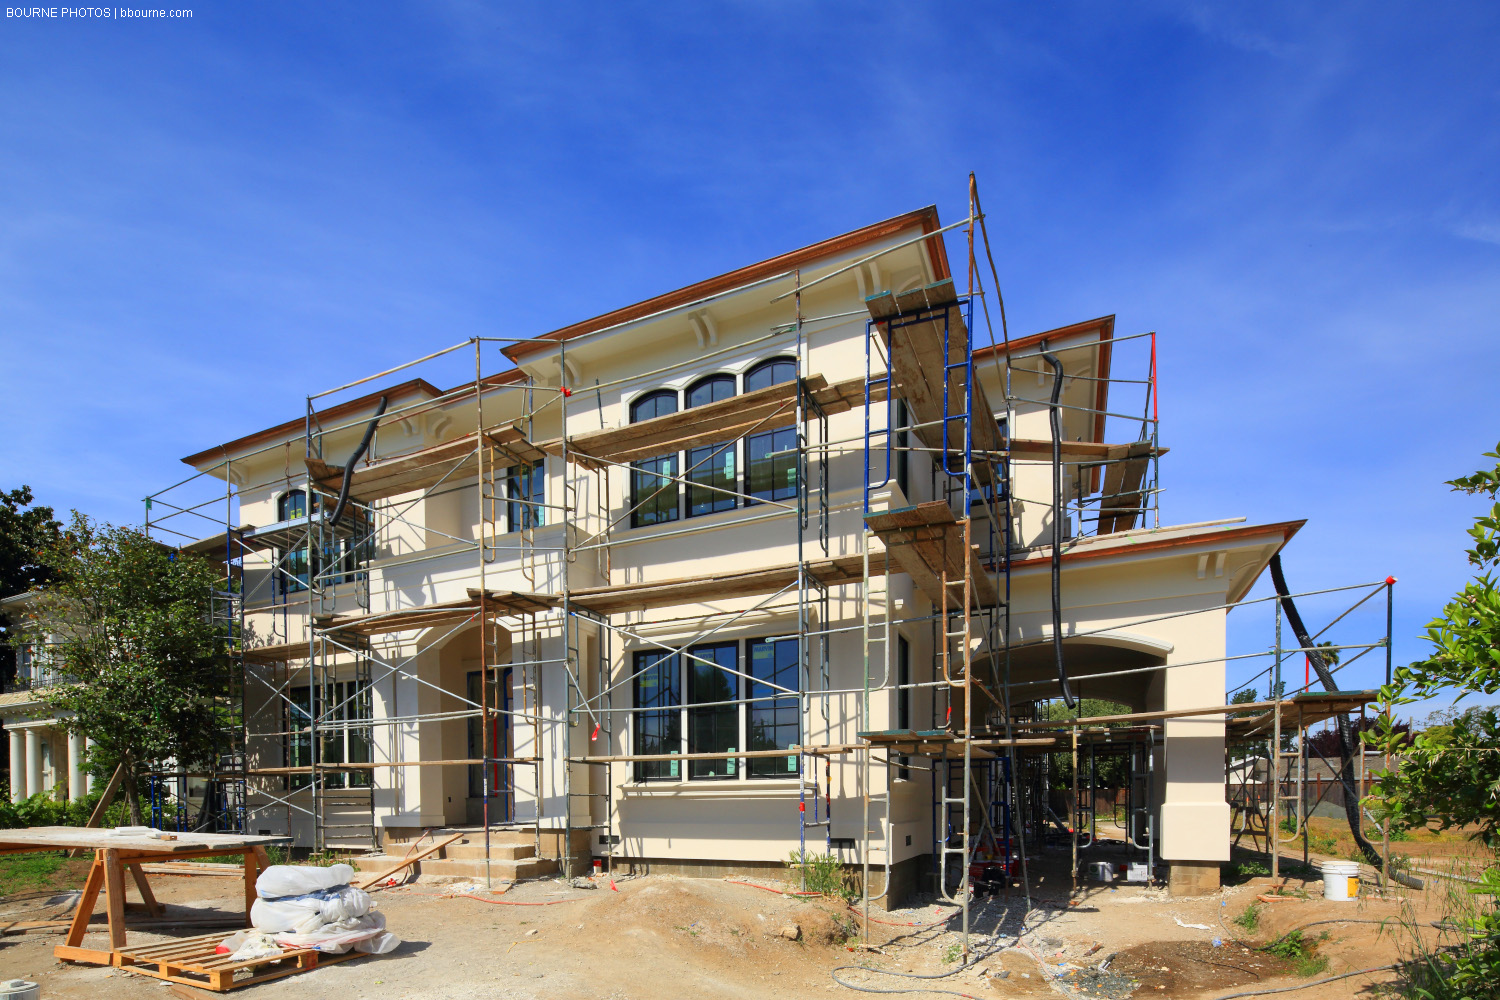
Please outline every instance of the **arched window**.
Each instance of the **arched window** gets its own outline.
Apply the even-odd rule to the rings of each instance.
[[[745,392],[751,392],[785,382],[793,381],[797,374],[797,364],[794,358],[779,357],[762,361],[750,369],[745,376]]]
[[[686,453],[687,516],[691,517],[732,509],[736,506],[736,460],[738,449],[734,442],[689,448]],[[702,379],[692,385],[686,392],[687,409],[733,397],[736,393],[736,378],[726,374],[715,374]]]
[[[635,461],[631,467],[631,523],[634,528],[676,520],[679,516],[678,464],[678,453]],[[631,422],[635,423],[678,412],[678,393],[668,390],[660,390],[648,394],[632,402],[630,409]]]
[[[786,427],[746,437],[745,487],[743,491],[754,499],[781,500],[795,497],[797,492],[797,446],[796,427]],[[745,374],[745,389],[747,393],[794,380],[797,376],[797,363],[793,358],[779,357],[760,362]]]
[[[278,501],[278,521],[287,521],[305,518],[307,514],[306,497],[305,491],[301,489],[293,489],[282,495]]]
[[[273,571],[273,587],[276,594],[282,596],[307,590],[309,580],[309,555],[305,540],[301,543],[280,550],[277,566]],[[306,492],[301,489],[292,489],[279,497],[277,503],[278,522],[305,520],[308,513]]]
[[[660,390],[646,395],[632,402],[630,409],[630,422],[635,423],[674,413],[679,409],[676,391]]]
[[[691,408],[730,398],[736,394],[736,381],[733,376],[725,374],[717,374],[702,379],[692,385],[686,392],[686,408]]]

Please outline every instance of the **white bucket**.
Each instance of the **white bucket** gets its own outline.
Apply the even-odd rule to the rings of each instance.
[[[1324,898],[1328,900],[1345,901],[1357,898],[1359,890],[1359,865],[1353,862],[1327,861],[1320,865],[1324,888]]]
[[[39,984],[21,979],[0,980],[0,1000],[39,1000],[40,994]]]

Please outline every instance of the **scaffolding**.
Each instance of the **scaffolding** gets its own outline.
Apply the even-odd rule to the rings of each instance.
[[[1071,754],[1074,793],[1061,829],[1070,847],[1073,888],[1096,831],[1092,802],[1082,805],[1079,756],[1128,755],[1132,790],[1126,839],[1155,877],[1154,765],[1165,719],[1264,709],[1278,746],[1284,702],[1090,719],[1048,712],[1052,697],[1075,701],[1067,680],[1013,681],[1013,658],[1035,641],[1019,642],[1011,613],[1013,572],[1048,558],[1055,578],[1062,549],[1162,525],[1155,333],[1011,341],[976,186],[970,179],[968,216],[809,279],[796,267],[663,309],[689,316],[715,299],[764,287],[785,317],[752,338],[668,366],[591,386],[577,379],[567,337],[475,338],[308,398],[296,459],[289,436],[221,460],[146,500],[147,530],[224,564],[223,622],[234,639],[224,692],[233,721],[194,818],[185,772],[159,769],[160,821],[250,832],[251,817],[281,811],[288,829],[308,824],[311,850],[376,848],[375,771],[401,796],[408,771],[465,766],[477,784],[488,880],[492,831],[532,832],[536,855],[575,875],[575,835],[587,833],[607,871],[650,860],[633,854],[615,791],[628,774],[682,776],[700,765],[795,774],[798,857],[834,852],[834,761],[854,762],[860,794],[856,858],[865,910],[892,891],[893,774],[930,774],[932,892],[958,907],[966,962],[976,883],[1030,886],[1027,866],[1048,844],[1050,758]],[[630,582],[614,564],[620,526],[689,490],[721,498],[790,552],[786,561],[733,572]],[[624,659],[625,646],[733,676],[737,697],[673,705],[674,712],[743,705],[795,717],[795,740],[700,753],[650,753],[623,741],[662,708],[615,697],[651,668]],[[604,390],[691,370],[750,347],[789,354],[793,370],[767,386],[611,428],[605,416]],[[882,257],[958,232],[968,243],[965,287],[948,276],[902,291],[865,287],[862,311],[807,316],[803,305],[813,288],[856,269],[861,285]],[[371,555],[393,538],[415,538],[407,563],[435,563],[474,582],[463,598],[440,601],[371,594]],[[770,617],[795,623],[769,638],[796,642],[794,660],[764,675],[692,652],[712,637]],[[281,487],[303,498],[264,528],[241,523],[238,496],[267,484],[248,482],[239,469],[276,452],[285,455]],[[813,368],[811,344],[823,331],[862,321],[865,374],[835,383]],[[418,671],[419,656],[471,630],[479,681],[459,688]],[[792,441],[760,459],[791,491],[712,471],[727,450],[784,430]],[[402,749],[428,724],[457,720],[470,728],[465,756],[407,759]],[[472,354],[473,377],[444,392],[419,378],[349,400],[372,382]],[[1047,438],[1018,435],[1021,377],[1051,386]],[[550,352],[556,385],[515,368],[486,372],[489,354],[522,346]],[[833,637],[858,634],[863,683],[840,688],[831,669]],[[417,504],[473,496],[473,531],[439,529]],[[897,626],[929,630],[932,660],[924,672],[900,661]],[[1112,378],[1108,353],[1133,340],[1150,352],[1145,378]],[[417,420],[468,419],[473,423],[432,445],[402,447]],[[855,501],[833,499],[831,465],[850,458],[864,470]],[[890,581],[903,573],[932,610],[899,608]],[[732,598],[745,606],[674,619],[662,610]],[[931,718],[877,729],[922,693]],[[833,545],[835,516],[857,515],[854,552]],[[1020,495],[1019,477],[1050,471],[1051,498]],[[1112,410],[1111,385],[1140,391],[1139,411]],[[1302,696],[1284,701],[1314,715],[1350,702]],[[224,495],[196,503],[176,497],[222,478]],[[862,432],[835,438],[829,417],[854,413]],[[1130,426],[1134,440],[1106,444],[1108,420]],[[1020,534],[1043,522],[1052,543],[1029,547]],[[561,491],[535,488],[552,458]],[[1089,440],[1065,440],[1062,421],[1085,424]],[[210,539],[182,530],[182,519],[217,526]],[[837,618],[832,606],[853,591],[856,614]],[[388,683],[391,696],[377,716],[370,692]],[[666,453],[689,456],[689,467],[649,462]],[[543,690],[550,667],[561,673],[562,692]],[[403,684],[420,696],[413,707],[395,703]],[[544,851],[544,831],[560,831],[554,856]],[[1062,665],[1061,629],[1048,639]],[[597,409],[599,429],[577,429]],[[279,747],[279,764],[256,759]],[[912,477],[929,468],[925,491]]]

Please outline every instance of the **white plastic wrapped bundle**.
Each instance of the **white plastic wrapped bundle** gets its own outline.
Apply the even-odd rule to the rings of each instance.
[[[323,925],[365,916],[371,911],[371,899],[367,892],[346,885],[300,895],[273,899],[256,899],[251,908],[251,922],[255,928],[270,933],[313,933]]]
[[[280,947],[316,950],[329,953],[344,953],[352,948],[371,954],[386,954],[400,945],[400,939],[385,930],[384,916],[373,911],[373,904],[369,894],[348,884],[355,872],[349,864],[326,867],[282,866],[268,867],[256,881],[257,898],[251,906],[251,919],[256,935],[270,935]],[[264,949],[264,939],[257,940],[230,938],[224,944],[233,952],[250,945]]]
[[[262,899],[277,899],[283,897],[298,896],[347,885],[353,880],[354,869],[345,863],[326,867],[281,865],[270,866],[259,875],[256,882],[256,893]]]
[[[368,954],[386,954],[400,945],[401,939],[386,931],[384,914],[370,913],[363,916],[323,925],[319,931],[304,933],[286,933],[274,935],[276,942],[284,947],[315,950],[326,953],[341,954],[352,948]]]

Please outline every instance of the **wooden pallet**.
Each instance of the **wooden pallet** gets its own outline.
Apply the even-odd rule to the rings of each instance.
[[[342,954],[327,954],[308,949],[288,949],[279,956],[237,961],[215,951],[226,935],[218,933],[115,950],[113,964],[147,976],[216,992],[222,992],[314,969],[320,965],[361,957],[365,954],[354,949]]]

